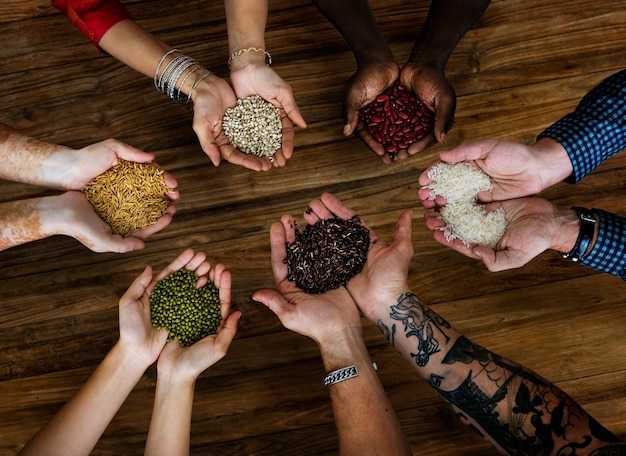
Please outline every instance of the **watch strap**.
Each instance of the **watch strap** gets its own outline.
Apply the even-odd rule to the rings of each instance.
[[[595,226],[597,222],[593,210],[580,207],[573,207],[570,209],[575,210],[581,222],[579,233],[575,244],[571,251],[561,254],[564,259],[568,259],[574,262],[579,262],[583,260],[587,251],[593,240],[595,230]]]

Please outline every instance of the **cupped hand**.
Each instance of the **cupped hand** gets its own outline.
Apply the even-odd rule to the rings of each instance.
[[[355,73],[346,83],[344,87],[343,116],[344,124],[343,135],[348,136],[355,132],[358,137],[386,164],[391,164],[394,159],[385,151],[384,146],[371,135],[363,121],[359,117],[360,109],[373,101],[397,80],[400,69],[394,60],[382,62],[372,62],[361,64]]]
[[[412,224],[411,219],[411,211],[407,210],[400,215],[397,224],[393,242],[389,244],[379,237],[374,231],[361,221],[362,225],[370,231],[370,246],[368,251],[367,260],[362,271],[347,283],[347,289],[359,308],[369,320],[376,322],[380,316],[379,313],[395,303],[398,297],[408,290],[408,270],[414,252],[411,237]],[[324,220],[336,216],[345,220],[350,219],[356,215],[355,211],[345,206],[335,195],[328,193],[324,193],[319,200],[314,200],[309,204],[310,210],[305,213],[305,217],[308,223],[313,223],[317,220]]]
[[[233,90],[226,81],[210,73],[198,85],[192,94],[194,115],[193,128],[200,142],[201,147],[211,161],[214,166],[219,166],[222,158],[232,164],[258,171],[271,168],[261,159],[241,152],[231,146],[222,126],[223,117],[226,110],[235,106],[237,98]]]
[[[153,153],[148,153],[114,139],[108,139],[79,149],[70,151],[69,163],[71,164],[66,171],[66,182],[63,189],[70,190],[80,190],[96,177],[123,161],[127,161],[139,163],[149,163],[158,168],[157,163],[152,163],[155,157]],[[173,202],[180,199],[176,179],[169,173],[164,170],[163,175],[166,185],[172,190],[167,195]]]
[[[205,275],[211,267],[203,252],[195,253],[192,249],[188,249],[183,252],[156,276],[154,279],[150,265],[135,280],[120,300],[119,310],[120,344],[123,348],[141,359],[149,365],[155,361],[165,345],[167,337],[167,331],[157,329],[152,326],[150,310],[150,294],[158,281],[184,267],[199,276],[198,286],[202,286],[207,280]]]
[[[410,145],[407,152],[408,155],[413,155],[423,150],[435,141],[445,145],[447,132],[453,127],[456,104],[456,93],[442,71],[429,65],[421,65],[416,62],[409,61],[403,67],[400,73],[400,81],[408,90],[412,92],[430,109],[434,112],[433,132],[421,140]]]
[[[230,313],[231,299],[231,275],[223,264],[219,264],[209,269],[208,278],[214,285],[218,289],[222,320],[214,335],[210,335],[187,347],[183,347],[175,340],[168,342],[159,356],[157,367],[159,373],[167,375],[170,379],[174,376],[182,381],[193,382],[204,371],[225,356],[236,333],[238,321],[241,315],[240,311]],[[201,276],[202,281],[197,284],[206,284],[206,272]],[[204,264],[202,270],[199,266],[196,270],[196,276],[207,267]]]
[[[137,231],[126,237],[112,233],[111,227],[98,216],[93,207],[82,192],[74,191],[69,191],[56,197],[58,201],[56,212],[51,212],[51,217],[57,220],[50,223],[54,226],[58,226],[58,233],[73,237],[94,252],[105,252],[124,253],[130,251],[143,249],[145,245],[144,240],[149,236],[165,228],[172,220],[176,209],[173,205],[169,206],[166,211],[155,223],[148,227]]]
[[[276,286],[276,290],[260,290],[254,293],[253,299],[264,304],[277,315],[283,325],[288,329],[311,338],[321,345],[331,345],[333,341],[342,339],[347,331],[361,331],[361,323],[357,307],[347,291],[344,287],[328,291],[322,294],[309,294],[299,288],[292,282],[288,280],[288,267],[285,262],[286,254],[285,242],[293,242],[295,238],[296,222],[291,216],[285,215],[277,222],[272,225],[270,233],[271,255],[271,262]]]
[[[440,154],[440,160],[449,163],[467,162],[477,167],[487,174],[491,179],[493,186],[492,190],[483,191],[478,194],[478,200],[482,202],[500,201],[534,195],[540,192],[552,183],[550,179],[544,176],[547,166],[538,160],[538,155],[534,150],[535,146],[530,146],[514,142],[490,138],[460,145]],[[421,188],[418,192],[419,197],[423,202],[423,206],[429,209],[446,203],[441,199],[430,200],[431,190],[426,188]],[[427,186],[431,181],[428,175],[432,165],[420,175],[419,182],[422,187]]]
[[[230,76],[237,98],[244,99],[250,96],[257,95],[281,110],[282,126],[282,146],[275,154],[272,161],[266,158],[259,158],[265,162],[264,170],[272,166],[284,166],[286,162],[293,155],[294,137],[293,123],[301,128],[306,128],[306,123],[296,103],[291,87],[270,67],[263,63],[249,62],[241,65],[233,66]]]
[[[518,268],[523,266],[548,249],[557,249],[574,242],[578,232],[576,215],[572,210],[560,208],[543,198],[522,198],[490,203],[484,207],[488,212],[503,208],[507,222],[507,228],[502,238],[493,249],[485,246],[471,245],[467,246],[458,239],[447,241],[442,230],[445,225],[438,212],[427,212],[424,216],[427,227],[432,231],[436,241],[471,258],[482,260],[488,270],[494,272]]]

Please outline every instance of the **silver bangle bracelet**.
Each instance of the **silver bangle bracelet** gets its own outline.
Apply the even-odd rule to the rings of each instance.
[[[358,370],[356,366],[352,365],[331,372],[325,376],[324,381],[324,386],[329,386],[358,376]]]

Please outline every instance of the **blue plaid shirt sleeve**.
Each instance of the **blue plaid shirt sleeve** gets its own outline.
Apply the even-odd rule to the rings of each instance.
[[[580,263],[590,268],[614,275],[626,280],[626,219],[599,209],[592,209],[598,215],[599,225],[599,232],[597,241],[593,249],[587,257]]]
[[[565,182],[573,183],[577,182],[587,175],[601,163],[610,157],[626,149],[626,69],[607,78],[585,95],[573,113],[567,115],[541,133],[537,138],[550,137],[559,142],[566,150],[573,165],[573,173]]]

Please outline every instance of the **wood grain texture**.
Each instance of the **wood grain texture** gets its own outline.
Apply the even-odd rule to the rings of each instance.
[[[408,282],[423,300],[475,342],[526,365],[561,387],[618,436],[626,438],[625,282],[564,261],[553,252],[546,252],[521,269],[493,274],[480,264],[436,243],[423,224],[417,177],[446,147],[489,136],[529,143],[546,127],[574,108],[582,96],[603,79],[626,66],[626,1],[496,0],[456,47],[446,72],[458,95],[455,125],[446,146],[435,146],[417,156],[390,166],[383,165],[358,139],[342,137],[341,107],[343,85],[356,69],[353,57],[342,37],[307,0],[271,0],[266,39],[275,70],[291,85],[309,128],[296,130],[294,156],[284,168],[258,174],[226,163],[216,169],[208,162],[191,128],[192,114],[154,90],[152,82],[98,51],[59,13],[46,2],[8,0],[0,5],[0,94],[0,121],[42,140],[78,148],[112,137],[156,154],[158,162],[177,178],[182,196],[173,224],[149,239],[144,250],[121,255],[92,253],[73,239],[58,236],[0,252],[0,455],[13,455],[87,379],[118,337],[117,309],[118,299],[147,264],[160,269],[187,247],[205,251],[212,262],[224,262],[233,273],[233,307],[243,311],[240,328],[227,356],[201,376],[196,387],[190,453],[198,455],[336,455],[337,437],[328,394],[321,382],[324,370],[314,342],[286,330],[269,310],[251,300],[253,291],[273,286],[269,260],[269,226],[284,214],[301,215],[310,200],[329,190],[337,195],[383,237],[391,238],[397,217],[406,208],[413,209],[415,253]],[[374,325],[364,320],[364,333],[371,354],[381,368],[379,373],[416,455],[492,455],[496,451],[457,420],[445,404],[387,344]],[[146,0],[124,2],[137,22],[166,42],[185,51],[224,78],[228,50],[222,2]],[[97,455],[141,454],[145,443],[156,379],[153,366],[146,372],[93,451]],[[577,185],[558,184],[541,195],[558,204],[592,206],[625,215],[626,154],[612,157]],[[372,0],[372,6],[399,64],[405,62],[430,2]],[[53,194],[50,190],[1,181],[0,202]]]

